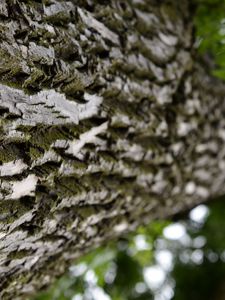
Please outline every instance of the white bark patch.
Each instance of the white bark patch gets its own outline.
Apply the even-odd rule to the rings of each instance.
[[[179,122],[177,128],[178,126],[177,130],[177,134],[182,137],[188,135],[191,131],[193,128],[193,127],[190,123],[184,122]]]
[[[127,222],[122,222],[122,223],[115,225],[113,229],[116,233],[120,233],[126,231],[124,230],[128,229],[129,226]]]
[[[26,270],[30,270],[31,268],[32,267],[39,261],[40,257],[38,256],[34,256],[29,257],[29,261],[27,258],[28,261],[25,263],[24,268]]]
[[[21,181],[17,181],[12,183],[12,194],[7,197],[9,199],[18,199],[24,196],[30,196],[34,195],[34,193],[37,183],[38,179],[33,173],[26,178]]]
[[[54,61],[55,54],[54,49],[53,47],[45,48],[47,47],[40,46],[33,42],[30,42],[28,51],[30,58],[34,61],[40,62],[45,64],[48,65],[52,65]]]
[[[88,27],[93,28],[105,39],[112,41],[114,44],[118,45],[120,44],[118,36],[113,32],[106,27],[105,25],[98,21],[88,12],[83,9],[80,9],[78,6],[77,10],[82,20]]]
[[[0,232],[0,240],[6,236],[6,233],[4,232]]]
[[[159,32],[159,36],[162,42],[168,46],[176,46],[178,42],[178,40],[177,36],[171,35],[167,33],[167,34],[162,33],[164,32]]]
[[[167,85],[163,86],[163,87],[155,85],[153,85],[153,93],[156,99],[157,103],[161,104],[159,105],[164,105],[172,102],[172,97],[173,91],[171,87]]]
[[[196,184],[192,181],[191,181],[187,183],[185,187],[185,193],[188,195],[192,195],[196,190]]]
[[[104,99],[100,96],[84,93],[84,98],[87,102],[84,104],[77,103],[73,101],[68,100],[64,94],[56,92],[55,90],[45,90],[35,95],[26,95],[23,91],[2,85],[0,85],[0,106],[8,109],[9,113],[19,117],[14,122],[15,125],[32,125],[34,126],[38,124],[53,125],[71,123],[78,124],[80,120],[86,119],[97,114],[99,107]]]
[[[93,116],[94,115],[96,115],[98,111],[98,109],[103,100],[103,98],[99,96],[95,95],[92,95],[85,92],[84,94],[84,98],[87,102],[87,104],[85,104],[79,105],[79,118],[82,119],[86,119]]]
[[[0,176],[12,176],[17,174],[21,174],[22,172],[28,168],[28,166],[23,162],[24,161],[20,159],[18,160],[9,162],[4,164],[0,166]]]
[[[24,214],[11,224],[9,228],[9,232],[11,232],[16,228],[20,226],[22,224],[26,222],[30,222],[32,220],[33,216],[33,213],[34,212],[30,211]]]
[[[61,14],[62,15],[66,15],[70,13],[70,12],[74,10],[74,5],[69,1],[65,1],[61,3],[57,3],[57,2],[49,6],[44,6],[44,12],[46,16],[51,17],[56,16]]]
[[[0,15],[5,16],[3,17],[8,17],[8,14],[7,5],[5,0],[1,0],[0,7]]]
[[[225,129],[221,128],[222,129],[219,129],[218,135],[224,142],[225,140]]]
[[[200,197],[204,199],[208,198],[210,194],[208,189],[207,188],[202,186],[198,186],[196,189],[196,194]]]
[[[69,148],[65,152],[73,155],[76,156],[85,145],[85,144],[90,143],[95,143],[96,141],[99,142],[99,140],[97,137],[97,135],[106,131],[108,127],[108,122],[105,122],[99,126],[95,127],[84,133],[80,135],[80,138],[81,139],[72,141],[69,145]]]

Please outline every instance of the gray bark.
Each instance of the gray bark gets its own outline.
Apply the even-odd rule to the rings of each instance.
[[[63,273],[71,261],[93,248],[127,231],[133,230],[137,225],[175,214],[213,197],[225,194],[225,122],[222,116],[225,112],[224,85],[207,75],[206,71],[194,62],[192,11],[189,2],[185,0],[158,1],[150,0],[109,1],[75,0],[68,1],[52,0],[33,1],[1,0],[0,7],[0,82],[0,247],[0,299],[21,299],[48,285],[57,276]]]

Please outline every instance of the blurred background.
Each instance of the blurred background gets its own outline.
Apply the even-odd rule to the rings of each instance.
[[[138,228],[136,232],[122,238],[118,241],[104,246],[92,252],[71,266],[67,274],[56,282],[48,291],[40,292],[33,300],[161,300],[167,300],[171,299],[182,300],[225,300],[225,199],[212,201],[210,206],[200,205],[189,212],[176,218],[176,220],[156,221],[145,227]],[[201,57],[211,62],[211,72],[225,81],[225,0],[195,0],[194,2],[199,4],[195,17],[196,29],[196,38],[195,47]]]
[[[212,203],[210,207],[199,205],[177,221],[156,221],[146,227],[141,227],[134,233],[108,245],[94,251],[72,266],[67,274],[52,286],[49,291],[41,293],[34,300],[128,300],[167,300],[171,299],[182,300],[220,300],[225,299],[225,221],[224,213],[225,209],[225,201],[221,200]]]

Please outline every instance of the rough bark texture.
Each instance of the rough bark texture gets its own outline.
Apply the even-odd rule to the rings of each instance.
[[[225,122],[222,116],[225,112],[224,86],[206,75],[202,68],[193,66],[194,55],[192,50],[193,32],[189,2],[185,0],[156,1],[152,0],[107,1],[81,0],[66,1],[54,0],[31,1],[0,0],[0,52],[1,56],[0,69],[0,232],[0,299],[22,299],[42,287],[47,285],[57,276],[62,274],[70,261],[103,242],[133,228],[141,223],[174,214],[214,196],[225,194]]]

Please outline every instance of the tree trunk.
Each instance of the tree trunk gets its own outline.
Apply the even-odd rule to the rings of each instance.
[[[21,299],[47,285],[57,276],[63,273],[71,261],[104,242],[151,220],[170,216],[215,196],[225,195],[225,121],[223,117],[225,110],[225,88],[223,84],[207,75],[206,70],[197,63],[193,43],[192,7],[188,0],[170,0],[166,1],[146,0],[112,1],[78,0],[65,1],[55,0],[0,0],[0,52],[1,56],[0,69],[0,163],[0,299]]]

